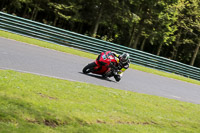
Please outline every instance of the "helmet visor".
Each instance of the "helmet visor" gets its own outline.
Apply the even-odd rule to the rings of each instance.
[[[127,61],[127,59],[122,57],[121,60],[122,63],[126,63]]]

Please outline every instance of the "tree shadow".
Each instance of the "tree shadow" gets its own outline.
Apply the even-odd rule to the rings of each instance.
[[[82,74],[92,77],[102,80],[103,80],[116,83],[116,81],[114,81],[108,78],[105,78],[100,75],[89,73],[90,74],[85,74],[82,72],[78,72],[81,74]]]

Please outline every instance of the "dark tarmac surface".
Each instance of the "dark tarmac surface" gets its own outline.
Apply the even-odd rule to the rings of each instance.
[[[19,42],[13,40],[2,38],[0,36],[0,69],[10,69],[18,71],[42,75],[52,77],[75,81],[85,82],[103,86],[109,87],[141,93],[159,96],[197,104],[200,104],[200,86],[193,84],[160,76],[152,74],[131,69],[129,69],[125,72],[121,81],[116,83],[113,77],[108,80],[102,79],[101,76],[89,74],[89,75],[82,74],[82,68],[89,63],[90,63],[94,60],[70,54],[60,52],[53,50]]]

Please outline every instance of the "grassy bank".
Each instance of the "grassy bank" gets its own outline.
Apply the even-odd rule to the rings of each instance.
[[[62,132],[99,133],[117,132],[121,133],[124,132],[159,133],[163,132],[167,133],[200,132],[200,105],[193,104],[165,98],[126,91],[103,87],[85,83],[73,82],[35,75],[16,72],[9,70],[0,70],[0,132],[15,132],[19,133],[26,132],[32,133],[39,132],[49,133],[50,132],[55,133]]]
[[[0,36],[3,37],[12,39],[23,42],[36,45],[43,47],[52,49],[68,53],[73,54],[80,56],[89,58],[94,59],[96,59],[97,55],[96,55],[89,53],[74,49],[67,47],[66,47],[59,45],[54,44],[42,41],[31,38],[26,37],[18,35],[3,31],[0,30]],[[184,77],[174,74],[164,72],[153,69],[148,68],[141,66],[131,64],[130,68],[146,72],[156,74],[162,76],[171,78],[183,81],[200,85],[200,81],[199,81]]]

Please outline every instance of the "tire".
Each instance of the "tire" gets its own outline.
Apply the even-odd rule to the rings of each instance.
[[[93,68],[97,66],[95,62],[93,62],[89,64],[84,67],[82,71],[84,74],[87,74],[93,71],[94,69]]]

